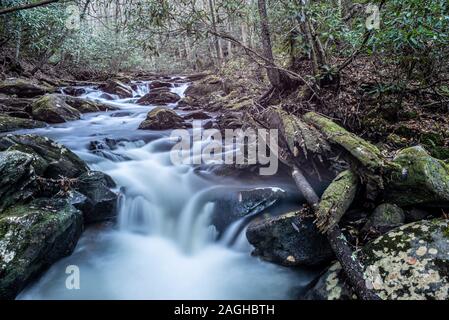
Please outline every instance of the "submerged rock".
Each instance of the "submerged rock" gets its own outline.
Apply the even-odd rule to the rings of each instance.
[[[60,96],[56,95],[47,95],[34,102],[31,106],[31,112],[34,119],[42,121],[49,123],[61,123],[80,119],[81,115],[79,111],[67,104]]]
[[[12,299],[37,275],[59,259],[70,254],[73,250],[82,232],[82,214],[64,199],[39,199],[24,205],[18,204],[0,213],[0,299]]]
[[[385,193],[385,199],[394,203],[400,206],[418,205],[449,207],[449,165],[442,161],[430,156],[425,149],[420,146],[416,146],[401,150],[397,155],[393,161],[395,164],[399,165],[400,169],[396,170],[390,180]]]
[[[28,119],[20,118],[9,116],[1,116],[0,114],[0,133],[24,129],[28,129],[44,127],[46,126],[46,123],[39,121]]]
[[[175,103],[181,99],[180,96],[175,93],[171,92],[167,90],[154,90],[145,95],[139,99],[136,103],[142,105],[163,105],[171,103]]]
[[[333,253],[327,239],[324,235],[320,234],[314,223],[314,217],[303,215],[299,212],[293,212],[266,219],[262,219],[252,222],[248,227],[246,235],[249,242],[255,247],[254,254],[266,260],[286,266],[316,266],[330,261],[333,257]]]
[[[145,120],[139,125],[139,129],[152,130],[165,130],[170,129],[183,128],[184,126],[182,117],[180,116],[174,111],[170,109],[162,107],[157,107],[149,112]]]
[[[0,82],[0,93],[11,95],[15,95],[19,97],[28,98],[35,97],[41,95],[43,95],[47,93],[54,92],[54,88],[37,84],[30,80],[26,79],[12,78],[14,79],[8,79],[4,81]]]
[[[404,300],[408,299],[417,300],[429,299],[445,300],[449,299],[449,220],[435,219],[433,220],[426,220],[402,226],[390,232],[367,244],[362,250],[363,262],[365,266],[365,276],[370,279],[378,295],[383,299],[393,299]]]

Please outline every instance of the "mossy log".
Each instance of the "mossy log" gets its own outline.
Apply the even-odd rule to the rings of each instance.
[[[338,224],[340,220],[352,203],[355,197],[358,187],[359,180],[357,175],[351,170],[346,170],[339,174],[328,187],[323,194],[316,211],[317,218],[316,223],[319,230],[324,233],[328,231]]]

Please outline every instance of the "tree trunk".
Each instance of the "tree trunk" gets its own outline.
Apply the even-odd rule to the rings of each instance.
[[[214,0],[209,0],[210,14],[211,14],[212,28],[215,33],[217,33],[217,29],[215,11]],[[218,66],[221,65],[222,57],[222,53],[220,43],[220,41],[217,35],[215,35],[214,38],[215,41],[214,42],[216,52],[217,60],[217,64]]]
[[[273,58],[272,45],[270,35],[268,19],[266,4],[266,0],[258,0],[258,8],[260,19],[261,36],[263,48],[263,54],[265,58],[272,64],[267,66],[267,74],[270,82],[273,87],[280,89],[282,88],[279,70],[275,68],[274,57]]]

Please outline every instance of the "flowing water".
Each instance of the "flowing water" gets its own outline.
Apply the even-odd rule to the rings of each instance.
[[[295,271],[262,261],[250,255],[252,249],[245,237],[245,229],[240,220],[232,224],[217,241],[217,230],[211,224],[211,216],[215,209],[213,199],[222,193],[254,187],[247,182],[234,179],[211,179],[212,174],[206,165],[199,171],[188,165],[172,165],[168,152],[174,143],[167,131],[146,131],[137,129],[153,106],[140,106],[135,103],[137,97],[149,92],[147,83],[137,84],[133,99],[116,99],[109,101],[101,99],[102,92],[88,87],[84,98],[101,101],[119,107],[120,110],[83,115],[81,120],[45,128],[25,131],[52,138],[67,146],[88,163],[91,169],[105,172],[115,180],[119,194],[118,217],[116,224],[102,224],[88,228],[83,234],[73,254],[59,261],[19,295],[18,299],[284,299],[297,297],[298,291],[310,281],[311,275],[304,271]],[[66,289],[66,268],[72,264],[80,269],[80,288],[72,290]],[[89,150],[91,141],[102,141],[114,138],[115,147],[111,150],[105,149],[95,153]],[[170,89],[182,96],[187,85],[183,84]],[[273,182],[272,187],[278,186],[279,182]]]

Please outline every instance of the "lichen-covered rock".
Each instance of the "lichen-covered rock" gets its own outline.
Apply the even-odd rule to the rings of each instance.
[[[364,232],[372,231],[377,232],[382,234],[389,231],[394,228],[403,225],[405,221],[405,213],[401,208],[396,205],[387,203],[383,203],[376,207],[372,214],[363,228]]]
[[[145,120],[139,125],[139,129],[152,130],[166,130],[170,129],[183,128],[184,126],[182,117],[180,116],[174,111],[170,109],[162,107],[157,107],[149,112]]]
[[[55,142],[48,138],[40,136],[25,134],[27,135],[8,135],[0,138],[0,151],[20,151],[28,154],[32,156],[32,164],[36,174],[46,178],[52,178],[56,179],[62,176],[69,178],[74,178],[88,171],[86,164],[75,154],[63,146]]]
[[[34,159],[31,155],[17,151],[10,151],[6,152],[0,152],[0,174],[1,178],[0,183],[0,211],[6,207],[21,201],[29,199],[35,194],[36,184],[36,176],[32,164]]]
[[[4,116],[0,115],[0,133],[24,129],[28,129],[44,127],[46,126],[46,123],[39,121],[9,116]]]
[[[329,230],[337,224],[349,208],[355,197],[358,187],[359,180],[357,175],[351,170],[346,170],[339,174],[332,182],[325,191],[322,196],[316,212],[317,220],[316,224],[320,231],[325,232]]]
[[[31,113],[33,118],[37,120],[43,121],[49,123],[61,123],[80,119],[81,113],[77,110],[66,103],[60,96],[56,95],[46,95],[41,98],[35,101],[31,106]]]
[[[111,191],[110,188],[114,188],[116,186],[113,180],[107,175],[101,172],[95,171],[90,171],[79,176],[76,188],[79,192],[87,198],[79,208],[82,210],[85,224],[103,221],[114,218],[117,213],[116,209],[117,203],[117,194]]]
[[[258,214],[278,203],[287,197],[287,193],[283,190],[278,188],[258,188],[256,189],[244,190],[232,192],[217,196],[220,198],[215,201],[215,209],[212,218],[212,224],[216,227],[219,232],[223,232],[232,222],[249,215],[253,216]]]
[[[0,299],[12,299],[36,276],[46,268],[59,259],[70,254],[73,250],[82,232],[82,214],[64,199],[39,199],[25,205],[16,205],[0,213]]]
[[[248,241],[255,247],[254,254],[266,260],[286,266],[316,266],[330,261],[333,257],[333,253],[326,237],[319,232],[315,225],[313,216],[304,216],[297,212],[292,212],[283,215],[266,219],[260,219],[253,222],[249,225],[246,234]]]
[[[116,95],[120,98],[131,98],[133,95],[131,87],[125,84],[118,80],[108,80],[107,82],[98,88],[106,93]]]
[[[351,287],[347,284],[345,275],[343,270],[339,262],[336,262],[320,277],[312,288],[305,294],[304,298],[308,300],[353,300],[358,298],[354,293]]]
[[[383,299],[410,299],[417,300],[430,299],[445,300],[449,299],[449,220],[435,219],[433,220],[425,220],[405,225],[395,229],[367,244],[359,254],[365,267],[365,276],[369,279],[378,295]]]
[[[13,79],[8,79],[0,83],[0,93],[11,95],[15,95],[18,97],[30,98],[33,97],[46,94],[47,93],[54,92],[54,88],[47,86],[37,84],[30,80],[15,78],[11,78]]]
[[[417,205],[440,206],[449,207],[449,165],[442,161],[432,157],[420,146],[416,146],[401,150],[393,160],[400,168],[393,173],[385,192],[385,199],[400,206]]]
[[[175,103],[181,99],[181,97],[175,93],[171,92],[167,90],[153,90],[146,94],[135,103],[142,105],[163,105],[173,103]]]

